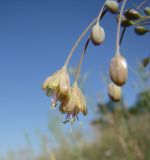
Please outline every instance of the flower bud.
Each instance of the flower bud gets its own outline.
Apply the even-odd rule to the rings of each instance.
[[[107,0],[106,2],[106,6],[108,10],[112,13],[117,13],[119,9],[119,5],[118,2],[117,2],[114,0]]]
[[[112,101],[116,102],[120,101],[122,96],[122,92],[121,87],[118,86],[112,82],[108,85],[108,94]]]
[[[117,85],[120,86],[124,85],[127,79],[128,74],[127,63],[125,58],[119,54],[120,55],[117,55],[111,59],[109,71],[110,77],[113,82]]]
[[[129,20],[123,15],[121,17],[121,26],[123,27],[127,27],[131,26],[135,24],[133,21]],[[117,16],[117,21],[118,23],[119,16]]]
[[[134,29],[134,30],[137,35],[142,35],[146,34],[149,30],[145,29],[143,26],[139,26]]]
[[[94,45],[99,45],[103,43],[105,39],[105,33],[103,28],[97,24],[93,26],[91,36],[91,41],[92,41]]]
[[[150,7],[146,7],[144,10],[144,12],[146,15],[150,16]]]
[[[132,9],[128,9],[127,12],[126,10],[124,14],[127,19],[132,20],[136,20],[142,17],[140,13],[136,10]]]

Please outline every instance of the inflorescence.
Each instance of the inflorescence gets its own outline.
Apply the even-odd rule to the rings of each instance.
[[[147,1],[143,1],[136,9],[128,9],[124,11],[126,0],[106,0],[103,5],[98,15],[89,25],[83,32],[76,42],[68,56],[62,68],[54,73],[54,74],[48,77],[44,82],[42,86],[43,91],[45,91],[47,96],[51,98],[51,105],[54,109],[58,105],[58,101],[60,102],[59,111],[64,114],[66,114],[66,117],[64,123],[68,122],[73,123],[76,119],[79,120],[78,117],[79,112],[83,112],[83,115],[87,115],[87,111],[86,102],[85,98],[81,90],[78,85],[79,76],[83,59],[90,41],[96,46],[104,44],[105,38],[105,31],[101,24],[101,20],[107,12],[109,12],[116,15],[117,27],[116,45],[116,49],[114,57],[110,61],[109,73],[111,81],[108,85],[108,94],[111,99],[115,102],[121,101],[122,93],[122,86],[126,83],[128,75],[128,67],[126,59],[121,55],[120,50],[121,43],[126,29],[131,26],[135,26],[134,30],[137,35],[143,35],[150,32],[150,30],[144,27],[150,24],[150,7],[146,7],[144,10],[144,14],[140,14],[139,10]],[[70,81],[69,74],[67,70],[68,65],[73,54],[76,49],[83,38],[89,30],[91,30],[91,34],[86,42],[76,71],[75,78],[74,82],[72,86],[70,86]],[[120,32],[122,26],[123,30],[120,37]],[[121,8],[119,11],[119,6],[121,3]]]

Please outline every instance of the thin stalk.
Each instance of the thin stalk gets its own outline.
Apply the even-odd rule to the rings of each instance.
[[[141,26],[150,25],[150,22],[145,22],[141,23],[133,24],[136,26]],[[147,28],[147,30],[148,30],[148,29]]]
[[[124,8],[127,0],[124,0],[122,4],[120,13],[119,18],[117,29],[117,33],[116,42],[116,53],[114,54],[119,55],[120,54],[120,50],[119,39],[120,35],[121,23],[121,17],[123,13]]]
[[[71,50],[68,56],[64,65],[65,66],[67,66],[70,61],[71,58],[74,52],[83,38],[92,26],[96,23],[97,17],[88,25],[88,26],[82,33],[77,40]]]
[[[146,0],[144,1],[137,6],[136,9],[140,9],[148,0]]]
[[[74,83],[77,83],[78,82],[80,73],[81,67],[84,57],[85,54],[90,41],[90,36],[86,42],[84,49],[81,56],[80,61],[77,68],[75,76],[75,80]]]
[[[121,35],[119,43],[120,47],[122,42],[122,41],[127,28],[128,27],[124,27],[122,32]]]
[[[96,22],[97,20],[97,16],[88,26],[82,33],[77,40],[71,50],[68,56],[64,65],[66,68],[68,64],[69,63],[72,56],[74,52],[83,38],[86,34],[93,26]],[[108,10],[104,10],[102,14],[100,19],[102,19],[106,13],[107,11]]]
[[[145,21],[149,21],[150,20],[150,16],[146,16],[142,18],[133,22],[137,23]]]
[[[96,24],[99,25],[100,20],[104,9],[105,8],[105,4],[107,0],[106,0],[103,5],[99,13]]]
[[[68,63],[69,63],[72,56],[74,52],[83,38],[89,30],[89,29],[93,28],[92,27],[96,22],[98,18],[97,16],[89,25],[82,33],[77,40],[71,50],[65,62],[64,67],[67,67]],[[101,15],[100,16],[100,20],[104,17],[107,12],[107,9],[103,9],[103,11]],[[117,0],[117,2],[120,2],[120,0]]]

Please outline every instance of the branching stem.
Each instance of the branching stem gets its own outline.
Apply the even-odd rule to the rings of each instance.
[[[71,50],[68,56],[64,65],[66,68],[68,64],[69,63],[72,56],[74,52],[83,38],[86,34],[93,26],[96,22],[98,17],[96,17],[88,26],[82,33],[77,40]],[[107,11],[105,8],[105,11],[104,9],[100,18],[101,20],[103,18]]]
[[[120,46],[121,46],[124,35],[127,29],[127,27],[124,27],[120,38],[120,44],[119,42]],[[149,0],[146,0],[142,2],[137,6],[136,10],[137,9],[138,11],[142,6],[143,8],[143,5]]]

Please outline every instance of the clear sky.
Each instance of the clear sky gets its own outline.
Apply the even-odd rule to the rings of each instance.
[[[103,1],[97,0],[0,0],[0,154],[5,152],[10,148],[15,148],[24,144],[24,133],[28,132],[34,144],[35,140],[35,129],[38,128],[45,132],[47,130],[48,112],[53,115],[53,111],[49,110],[50,101],[41,90],[41,85],[46,77],[50,75],[62,66],[72,46],[77,38],[83,30],[97,15],[101,6]],[[108,72],[109,62],[114,53],[115,49],[116,25],[115,18],[109,13],[101,23],[106,32],[106,39],[105,44],[99,47],[94,47],[91,43],[88,49],[83,66],[82,72],[90,72],[90,76],[85,85],[85,86],[94,97],[96,103],[99,93],[103,93],[107,100],[106,86],[103,82],[102,78],[103,74]],[[134,68],[137,68],[137,59],[141,59],[145,56],[149,54],[150,50],[149,48],[150,36],[139,37],[134,34],[133,29],[129,29],[124,39],[121,49],[122,54],[127,58],[128,64]],[[134,103],[136,90],[133,89],[133,83],[137,82],[136,77],[130,69],[128,82],[124,88],[124,94],[126,101],[130,104]],[[73,65],[77,64],[85,39],[84,39],[72,59],[71,64]],[[140,4],[141,0],[138,0],[136,2]],[[89,118],[92,115],[88,115]]]

